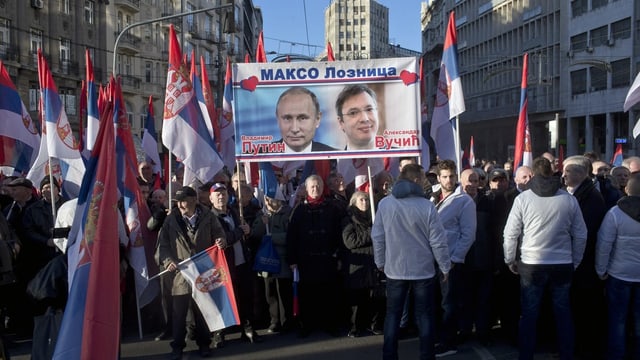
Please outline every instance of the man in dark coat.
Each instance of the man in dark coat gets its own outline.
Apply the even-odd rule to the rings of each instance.
[[[323,196],[324,183],[318,175],[311,175],[304,181],[307,194],[305,201],[294,209],[287,234],[287,240],[289,259],[292,270],[298,269],[300,275],[299,292],[301,329],[299,334],[302,338],[308,336],[310,330],[321,326],[332,335],[337,336],[336,299],[335,295],[336,291],[338,274],[337,263],[337,253],[341,238],[341,224],[343,212],[339,211],[332,201],[326,200]]]
[[[587,229],[587,242],[582,261],[574,273],[571,298],[576,332],[576,342],[578,355],[588,359],[598,359],[604,357],[603,339],[605,338],[605,311],[604,284],[597,274],[595,268],[595,250],[597,239],[597,234],[607,210],[603,197],[589,177],[590,162],[584,156],[571,156],[564,161],[563,177],[568,192],[572,193],[578,201]]]

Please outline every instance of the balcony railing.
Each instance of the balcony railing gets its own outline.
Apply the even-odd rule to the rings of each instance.
[[[20,57],[19,48],[16,46],[12,46],[8,43],[0,42],[0,59],[4,60],[5,61],[15,61],[19,62],[19,55]]]
[[[141,41],[141,37],[128,33],[124,33],[120,39],[120,43],[123,47],[135,52],[137,52],[141,49],[139,49]],[[116,31],[115,35],[116,37],[121,33]]]
[[[137,77],[130,75],[121,75],[121,82],[123,90],[124,91],[136,91],[140,89],[141,85],[141,79]]]
[[[115,4],[126,8],[132,11],[138,12],[140,9],[140,0],[115,0]]]

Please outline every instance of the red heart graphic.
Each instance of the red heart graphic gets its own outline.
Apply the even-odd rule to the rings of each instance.
[[[240,85],[242,89],[247,90],[253,92],[256,88],[259,82],[258,78],[256,76],[252,76],[247,79],[240,81]]]
[[[405,70],[401,70],[400,77],[405,85],[409,85],[414,83],[418,81],[418,76],[416,73]]]

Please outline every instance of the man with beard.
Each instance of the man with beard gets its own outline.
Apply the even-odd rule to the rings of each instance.
[[[447,236],[449,252],[452,265],[448,282],[441,281],[440,286],[442,298],[442,320],[441,343],[436,348],[436,356],[445,356],[457,353],[456,342],[456,336],[459,329],[459,319],[463,307],[464,271],[464,262],[468,251],[475,240],[476,230],[476,205],[471,197],[462,190],[458,183],[457,171],[455,162],[451,160],[442,160],[437,166],[440,189],[432,194],[431,199],[435,205]]]

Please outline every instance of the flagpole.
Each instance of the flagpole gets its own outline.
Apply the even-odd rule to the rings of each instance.
[[[202,254],[208,251],[211,247],[215,246],[217,245],[213,245],[208,248],[199,252],[184,260],[183,260],[176,265],[178,269],[183,265],[189,261]],[[169,269],[166,269],[147,279],[150,281],[162,276],[170,271]]]
[[[137,289],[133,292],[135,292],[137,316],[139,333],[139,339],[142,340],[143,338],[143,334],[141,318],[141,313],[139,303],[139,298]]]
[[[240,175],[241,177],[240,170],[240,163],[237,159],[236,162],[236,171],[238,182],[238,184],[236,196],[238,202],[239,214],[241,220],[244,221],[243,210],[242,204],[241,201],[241,180]],[[233,186],[233,180],[232,182],[232,188]]]
[[[50,190],[51,196],[51,203],[52,211],[53,223],[55,223],[56,217],[56,201],[53,190],[54,183],[54,179],[53,174],[51,163],[51,157],[49,157],[49,165],[48,163],[49,171]]]
[[[459,116],[456,116],[455,121],[455,140],[454,138],[455,144],[456,159],[457,165],[457,172],[459,176],[461,173],[461,161],[460,144],[459,123]]]
[[[371,174],[371,169],[369,165],[367,165],[368,177],[369,185],[368,194],[369,192],[370,207],[371,211],[372,223],[375,219],[375,208],[374,203],[373,184],[373,180]]]

